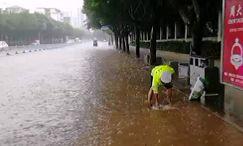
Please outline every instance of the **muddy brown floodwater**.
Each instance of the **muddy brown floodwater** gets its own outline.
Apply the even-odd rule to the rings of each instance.
[[[182,100],[184,95],[174,89],[174,102],[175,110],[165,111],[160,110],[158,111],[148,110],[144,103],[145,103],[147,92],[149,88],[149,73],[144,67],[142,61],[135,58],[119,52],[101,43],[98,48],[93,48],[90,41],[89,43],[42,52],[0,58],[0,90],[1,88],[0,97],[0,145],[51,145],[102,146],[170,146],[243,146],[243,134],[239,131],[215,116],[214,114],[203,109],[196,103],[189,103]]]

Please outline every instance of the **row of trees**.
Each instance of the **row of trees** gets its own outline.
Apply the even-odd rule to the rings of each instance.
[[[205,29],[209,28],[209,25],[217,25],[218,19],[218,13],[221,9],[222,4],[222,0],[154,0],[129,0],[131,1],[123,0],[84,0],[84,13],[86,13],[89,19],[88,27],[100,28],[104,26],[108,26],[113,32],[115,37],[116,48],[121,49],[129,53],[128,35],[132,33],[136,34],[136,53],[137,57],[140,57],[140,51],[139,53],[140,43],[140,31],[146,31],[151,32],[150,50],[151,60],[151,64],[156,64],[156,36],[159,31],[159,27],[169,25],[176,22],[182,22],[190,28],[191,32],[192,39],[191,48],[191,52],[193,52],[197,55],[201,55],[201,48],[202,38],[204,34]]]
[[[5,41],[11,45],[23,44],[27,44],[34,41],[35,40],[40,40],[42,44],[43,43],[51,43],[65,41],[66,37],[66,36],[75,37],[79,37],[83,35],[83,31],[76,29],[72,28],[69,24],[56,21],[41,14],[36,13],[32,14],[26,13],[12,14],[2,13],[4,14],[0,14],[0,40],[1,40]]]

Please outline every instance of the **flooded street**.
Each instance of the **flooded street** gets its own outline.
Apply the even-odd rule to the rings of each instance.
[[[17,55],[0,57],[0,132],[0,145],[44,145],[65,146],[69,145],[86,146],[108,146],[106,145],[118,146],[202,146],[206,145],[211,146],[243,146],[243,133],[234,128],[201,107],[196,103],[182,102],[183,96],[180,92],[174,91],[174,100],[175,110],[165,111],[158,111],[148,110],[145,104],[146,97],[149,87],[149,72],[144,69],[144,64],[133,57],[119,52],[107,46],[107,43],[100,43],[98,48],[92,47],[92,42],[74,45],[56,49]]]

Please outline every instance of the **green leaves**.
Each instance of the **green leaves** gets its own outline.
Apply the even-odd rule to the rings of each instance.
[[[37,38],[37,37],[40,33],[44,36],[50,36],[56,38],[61,38],[67,36],[76,36],[81,34],[83,33],[79,30],[75,30],[68,24],[56,21],[41,14],[36,13],[32,14],[26,13],[13,14],[4,13],[0,14],[0,33],[1,35],[5,35],[9,37],[14,38],[18,40],[24,40],[27,38]]]

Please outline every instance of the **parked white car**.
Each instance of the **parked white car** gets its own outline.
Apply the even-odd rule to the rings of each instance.
[[[71,44],[75,43],[75,40],[74,39],[70,39],[66,41],[66,44]]]
[[[36,40],[32,43],[30,44],[32,45],[40,45],[40,40]]]
[[[8,44],[4,41],[0,41],[0,49],[5,48],[9,47],[8,46]]]

